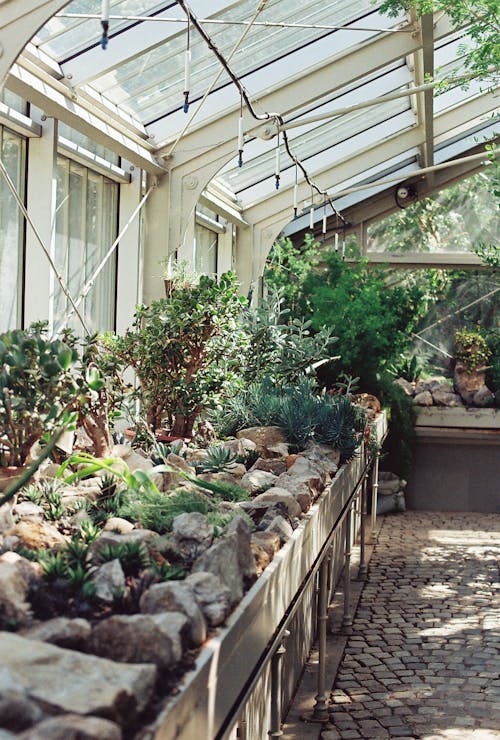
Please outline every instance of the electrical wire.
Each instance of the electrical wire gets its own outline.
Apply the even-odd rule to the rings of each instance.
[[[345,227],[348,222],[336,209],[330,196],[327,191],[320,188],[310,177],[304,165],[294,154],[291,149],[286,131],[282,128],[284,124],[283,117],[278,113],[257,113],[244,86],[228,64],[233,53],[226,59],[205,29],[184,0],[177,0],[177,3],[181,8],[207,44],[208,48],[212,51],[238,90],[245,103],[250,114],[254,119],[260,122],[267,121],[273,121],[277,132],[281,130],[284,145],[288,155],[294,164],[302,171],[305,181],[310,187],[327,201],[332,209],[333,214],[339,217]],[[258,14],[266,3],[262,1],[257,11]],[[176,141],[176,145],[183,134],[183,131]],[[204,102],[211,87],[202,100]],[[247,31],[251,28],[247,26]]]

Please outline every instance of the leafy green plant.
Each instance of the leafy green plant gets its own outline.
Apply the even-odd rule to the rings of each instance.
[[[163,582],[173,580],[182,580],[186,577],[186,572],[182,567],[165,562],[157,563],[156,561],[152,560],[149,567],[155,579]]]
[[[100,529],[92,520],[88,519],[84,519],[80,525],[80,537],[84,543],[90,543],[97,539],[100,534]]]
[[[234,466],[237,457],[231,450],[226,448],[222,445],[217,445],[207,447],[207,455],[206,459],[196,463],[196,470],[200,472],[221,472],[230,471]]]
[[[213,506],[207,497],[195,492],[182,489],[166,494],[151,490],[143,491],[140,495],[128,496],[121,509],[121,515],[132,520],[141,522],[144,527],[162,534],[171,530],[173,519],[180,514],[187,512],[199,512],[206,515]]]
[[[82,541],[78,536],[69,542],[61,552],[64,554],[67,565],[73,567],[80,565],[83,567],[87,566],[89,547],[88,542]]]
[[[138,393],[149,428],[154,430],[166,422],[173,435],[190,438],[196,419],[205,408],[217,403],[234,386],[245,336],[236,323],[245,299],[238,296],[236,278],[232,273],[225,273],[218,281],[208,276],[201,276],[197,285],[181,289],[173,285],[169,297],[138,308],[132,329],[122,338],[114,338],[114,351],[120,359],[135,370],[140,381]]]
[[[346,396],[327,397],[326,401],[321,407],[315,436],[318,441],[325,443],[339,450],[341,454],[341,461],[349,460],[354,454],[361,441],[366,424],[366,419],[362,409],[353,405]]]
[[[491,355],[491,351],[488,346],[486,340],[479,331],[470,330],[464,329],[456,331],[455,336],[455,357],[465,365],[469,371],[472,371],[485,368]]]
[[[38,560],[42,568],[42,572],[47,580],[65,579],[67,565],[64,553],[60,551],[39,551]]]
[[[166,463],[168,456],[174,452],[174,449],[172,445],[168,445],[165,443],[156,441],[150,451],[150,456],[152,461],[154,465],[161,465]]]
[[[64,515],[65,509],[62,500],[62,495],[57,491],[51,491],[45,496],[44,507],[44,517],[55,522]]]
[[[23,467],[34,444],[40,440],[44,434],[51,434],[62,425],[68,411],[75,411],[84,401],[80,387],[72,371],[78,361],[78,353],[74,347],[60,340],[46,338],[39,327],[35,329],[9,331],[0,335],[0,435],[3,445],[8,451],[8,464]]]
[[[387,371],[396,378],[401,377],[410,382],[417,382],[424,371],[424,366],[419,361],[418,357],[415,355],[408,356],[404,354],[401,354],[399,360],[391,364],[387,367]]]
[[[136,576],[141,571],[147,568],[151,565],[151,559],[146,545],[142,542],[126,542],[118,545],[108,544],[100,549],[97,557],[100,562],[106,562],[118,559],[126,576]]]
[[[192,481],[199,487],[213,494],[212,503],[215,505],[219,500],[235,502],[249,500],[250,496],[248,490],[237,484],[229,481],[218,481],[215,483],[207,481],[197,478]]]

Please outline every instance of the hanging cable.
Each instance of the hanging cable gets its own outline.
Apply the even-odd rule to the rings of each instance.
[[[105,50],[108,45],[109,19],[110,11],[110,0],[102,0],[101,22],[102,30],[102,36],[100,42],[102,49]]]
[[[189,109],[190,74],[191,66],[190,28],[191,25],[190,20],[190,16],[188,12],[187,29],[187,38],[185,54],[184,84],[184,102],[183,109],[184,113],[188,113]]]
[[[326,199],[323,204],[323,208],[322,229],[322,234],[323,242],[326,236],[327,224],[326,203]]]
[[[275,187],[277,191],[280,186],[280,135],[278,130],[276,147],[275,154]]]
[[[32,221],[20,196],[6,169],[2,160],[0,158],[0,169],[16,201],[18,206],[27,222],[30,226],[46,257],[54,273],[62,291],[72,306],[86,334],[89,333],[84,320],[78,309],[55,264],[36,227]]]
[[[238,120],[238,167],[242,168],[243,162],[243,149],[244,145],[243,122],[243,97],[244,96],[240,95],[240,114]]]
[[[301,161],[294,155],[290,148],[288,137],[285,130],[282,129],[284,122],[282,116],[277,113],[265,112],[261,114],[257,113],[250,99],[248,94],[240,80],[230,67],[228,62],[220,51],[210,36],[205,30],[196,17],[188,7],[184,0],[177,0],[177,3],[182,9],[191,19],[193,25],[197,30],[205,41],[208,47],[214,54],[239,91],[252,117],[258,121],[273,121],[277,131],[281,128],[282,132],[284,145],[288,155],[291,159],[301,170],[308,185],[320,195],[327,199],[334,213],[338,213],[327,191],[321,189],[310,177]],[[346,227],[348,223],[339,212],[338,216]],[[258,12],[260,12],[266,4],[265,0],[259,4]]]
[[[297,218],[298,210],[298,167],[295,162],[295,181],[293,191],[293,206],[294,218]]]

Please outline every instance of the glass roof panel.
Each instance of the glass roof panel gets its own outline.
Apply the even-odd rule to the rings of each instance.
[[[92,83],[97,90],[145,122],[156,119],[182,107],[183,95],[185,32],[172,37],[165,45],[145,50],[144,54],[125,63],[111,73],[101,77]],[[293,28],[254,26],[250,31],[231,61],[231,67],[240,77],[313,42],[337,32],[319,28]],[[262,22],[332,25],[346,25],[374,12],[372,0],[361,0],[355,4],[348,0],[289,0],[285,3],[280,0],[272,0],[257,19]],[[220,64],[197,33],[193,31],[191,35],[191,82],[190,99],[193,101],[201,97],[220,69]],[[237,24],[205,25],[206,29],[221,53],[227,57],[244,30],[244,26]],[[240,22],[250,20],[255,11],[255,0],[243,0],[214,15],[214,19]],[[223,73],[215,90],[229,83],[227,74]],[[360,39],[359,32],[351,32],[351,43],[355,45]]]
[[[100,20],[95,18],[90,19],[68,18],[55,15],[38,32],[34,43],[59,62],[75,54],[83,49],[99,43],[102,33]],[[110,15],[133,16],[156,13],[163,9],[175,6],[174,2],[153,3],[145,10],[145,0],[110,0]],[[62,9],[61,14],[84,14],[101,15],[101,0],[75,0]],[[131,26],[134,22],[127,20],[112,20],[109,27],[113,33]],[[101,50],[97,48],[96,53]]]

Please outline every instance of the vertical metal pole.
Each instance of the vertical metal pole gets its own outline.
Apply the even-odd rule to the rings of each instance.
[[[328,611],[328,582],[329,556],[325,555],[321,564],[319,575],[319,599],[317,623],[318,635],[318,681],[317,685],[318,689],[313,710],[313,720],[319,722],[328,722],[329,718],[326,691],[326,642]]]
[[[281,729],[281,696],[282,692],[281,679],[281,660],[286,650],[284,644],[286,639],[290,634],[288,630],[285,630],[280,644],[273,656],[271,663],[271,728],[268,732],[268,736],[275,738],[282,737],[283,733]]]
[[[377,505],[378,480],[379,462],[379,453],[377,453],[375,457],[372,473],[372,494],[371,517],[371,539],[372,543],[376,543],[377,539],[376,527]]]
[[[342,625],[342,632],[349,633],[352,626],[352,617],[350,611],[350,572],[351,550],[352,507],[352,503],[349,507],[346,517],[345,548],[344,581],[344,607]]]
[[[247,740],[247,724],[245,714],[243,714],[239,722],[236,733],[238,740]]]
[[[365,474],[361,487],[360,498],[361,519],[360,532],[360,563],[358,571],[358,580],[365,580],[367,575],[367,568],[365,546],[366,514],[367,516],[367,478],[368,474]]]

